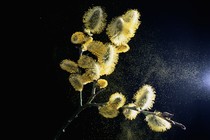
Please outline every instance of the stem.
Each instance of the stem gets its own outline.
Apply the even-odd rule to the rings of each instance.
[[[95,89],[94,91],[93,89],[94,93],[92,93],[90,98],[89,99],[87,103],[91,103],[98,94],[105,90],[106,89],[103,89],[99,90],[99,91],[95,93]]]
[[[153,112],[144,110],[137,109],[136,107],[133,107],[123,106],[122,109],[129,109],[134,110],[138,112],[142,112],[145,116],[150,114],[157,115]]]
[[[65,132],[65,130],[73,120],[77,117],[78,117],[79,113],[84,110],[84,109],[88,107],[87,105],[83,106],[80,106],[78,110],[69,118],[66,124],[62,126],[62,128],[58,131],[57,135],[56,135],[54,140],[57,140],[61,135],[61,134]]]
[[[88,107],[97,106],[101,105],[96,103],[93,103],[89,104],[91,103],[87,103],[84,105],[79,107],[77,111],[68,119],[67,124],[66,122],[58,132],[57,135],[56,135],[54,140],[58,140],[58,139],[61,135],[63,132],[64,134],[66,129],[74,119],[78,117],[78,116],[82,111]]]
[[[95,106],[96,107],[105,105],[107,103],[90,103],[90,106]]]
[[[105,103],[91,103],[97,95],[103,91],[104,89],[101,90],[97,92],[96,91],[95,83],[93,83],[93,87],[91,96],[90,97],[87,102],[83,105],[82,104],[82,90],[80,93],[80,106],[76,112],[68,119],[67,123],[62,126],[62,127],[58,132],[54,139],[54,140],[58,140],[58,139],[61,135],[61,134],[65,132],[66,129],[74,119],[78,117],[78,116],[82,111],[88,107],[96,106],[97,107],[104,104]]]
[[[145,116],[150,114],[155,115],[157,115],[153,112],[144,110],[141,110],[141,111]]]
[[[181,127],[183,130],[186,130],[186,126],[185,126],[181,123],[171,120],[167,118],[165,118],[165,119],[174,125]]]
[[[92,95],[95,94],[96,88],[96,81],[93,81],[92,92],[91,93]]]
[[[82,91],[80,91],[80,106],[83,106],[82,99]]]
[[[136,107],[132,107],[124,106],[120,108],[123,109],[129,109],[134,110],[140,112]]]
[[[82,48],[80,46],[79,51],[79,56],[82,56],[83,52]]]

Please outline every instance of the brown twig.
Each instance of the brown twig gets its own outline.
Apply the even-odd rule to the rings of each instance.
[[[77,118],[80,113],[85,109],[89,107],[95,106],[96,107],[106,104],[104,103],[92,103],[92,102],[98,94],[102,92],[103,91],[105,90],[103,89],[102,89],[97,92],[96,91],[96,84],[97,83],[93,82],[93,87],[91,95],[88,100],[83,106],[82,101],[82,92],[80,92],[80,105],[77,111],[68,119],[67,123],[64,124],[58,132],[54,139],[54,140],[58,140],[58,139],[61,135],[61,134],[65,132],[66,129],[75,118]]]

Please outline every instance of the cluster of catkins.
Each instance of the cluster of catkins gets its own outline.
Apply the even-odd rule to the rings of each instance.
[[[83,32],[79,31],[72,34],[71,38],[71,42],[74,44],[80,45],[81,53],[79,58],[77,62],[67,59],[63,60],[60,64],[60,67],[64,70],[70,73],[69,80],[71,84],[76,91],[83,91],[84,85],[96,81],[98,86],[101,88],[105,88],[108,84],[107,80],[99,78],[104,75],[110,75],[115,69],[115,67],[118,62],[119,54],[127,52],[130,48],[128,44],[130,40],[134,35],[140,24],[140,12],[136,9],[131,9],[127,11],[122,15],[112,19],[112,21],[106,26],[106,19],[107,15],[104,9],[100,6],[94,6],[85,12],[83,16],[84,30]],[[153,87],[149,85],[144,85],[137,91],[133,98],[135,102],[125,105],[126,101],[125,96],[121,93],[117,92],[111,95],[108,102],[98,107],[99,113],[106,118],[113,118],[119,115],[119,108],[123,109],[123,113],[126,118],[130,120],[135,119],[138,114],[143,110],[148,110],[152,108],[155,98],[155,91]],[[156,115],[152,114],[148,114],[145,119],[152,130],[160,132],[170,129],[171,125],[168,121],[158,116],[158,111]],[[106,33],[110,41],[105,43],[97,40],[93,40],[93,34],[100,34],[106,27]],[[87,51],[96,57],[94,58],[82,53]]]

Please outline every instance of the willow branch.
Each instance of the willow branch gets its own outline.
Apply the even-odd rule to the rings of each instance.
[[[60,134],[65,133],[66,128],[67,128],[74,119],[77,118],[80,113],[85,109],[89,107],[95,106],[99,106],[105,103],[87,103],[84,105],[79,107],[78,109],[68,120],[62,127],[58,132],[54,140],[58,140],[58,138],[62,135]]]
[[[69,118],[66,124],[64,124],[58,132],[57,135],[56,135],[54,140],[57,140],[60,136],[61,134],[65,132],[66,129],[72,121],[76,118],[77,118],[81,111],[82,111],[89,106],[85,105],[84,106],[80,106],[78,110]]]
[[[80,93],[80,106],[76,112],[68,119],[67,123],[64,124],[58,132],[57,135],[56,135],[54,140],[58,140],[58,139],[61,135],[61,134],[65,132],[66,129],[74,119],[78,117],[78,116],[82,111],[88,107],[92,107],[93,106],[97,107],[106,104],[104,103],[91,103],[97,95],[103,91],[105,90],[103,89],[102,89],[97,92],[96,91],[96,85],[97,84],[93,83],[93,87],[91,95],[88,100],[83,106],[82,103],[82,90]]]

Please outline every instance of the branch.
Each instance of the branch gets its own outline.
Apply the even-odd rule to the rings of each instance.
[[[90,97],[88,101],[86,102],[90,104],[95,98],[98,94],[105,90],[105,88],[102,89],[97,92],[96,91],[96,87],[93,86],[92,92]]]
[[[85,106],[80,106],[78,110],[68,119],[67,123],[62,126],[62,127],[58,132],[54,139],[55,140],[57,140],[61,135],[61,134],[65,132],[65,130],[74,119],[78,117],[79,113],[84,110],[84,109],[88,107],[87,105],[83,105]]]
[[[58,140],[58,139],[61,135],[61,134],[65,132],[66,129],[74,119],[78,117],[78,116],[82,111],[88,107],[96,106],[94,107],[97,107],[105,104],[107,103],[91,103],[97,95],[103,91],[105,90],[103,89],[102,89],[97,92],[96,91],[96,84],[97,83],[93,82],[93,87],[91,95],[88,100],[83,106],[82,103],[82,90],[80,93],[80,106],[76,112],[69,118],[66,124],[64,124],[58,132],[54,139],[54,140]]]
[[[181,127],[183,130],[186,130],[186,126],[181,123],[177,122],[167,118],[165,118],[165,119],[174,125]]]

